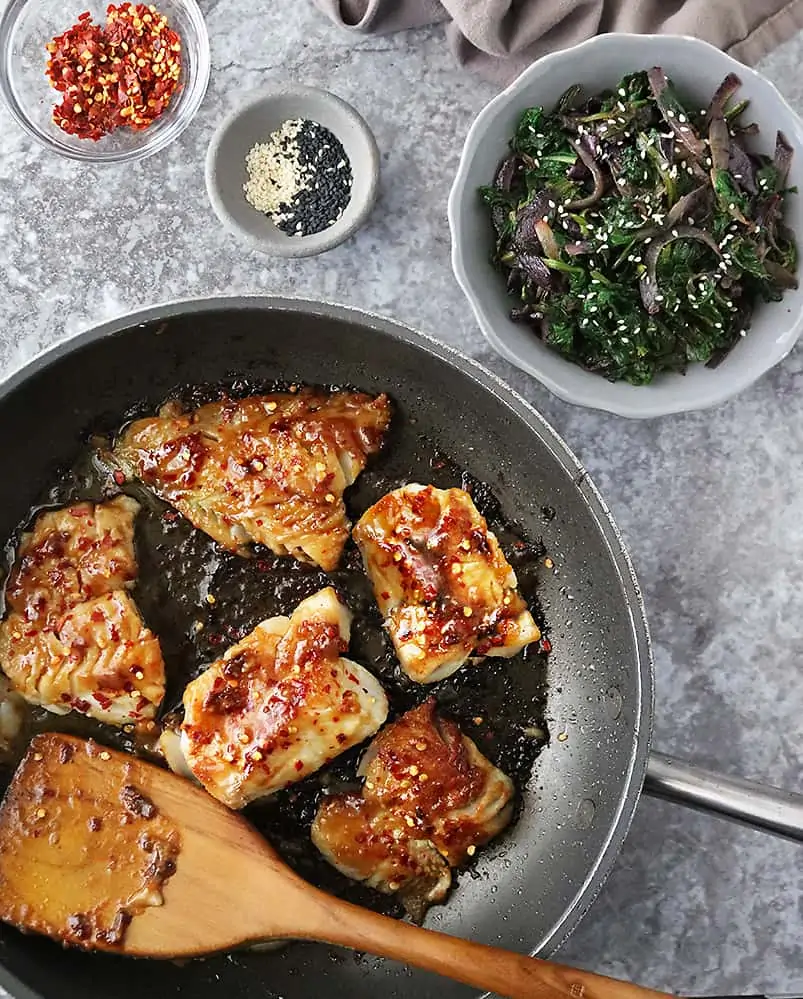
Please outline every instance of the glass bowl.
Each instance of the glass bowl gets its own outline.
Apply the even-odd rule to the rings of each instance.
[[[140,160],[161,150],[181,134],[197,112],[206,90],[210,72],[209,40],[204,19],[195,0],[157,0],[156,9],[165,15],[182,40],[182,67],[178,90],[162,115],[141,132],[122,127],[96,141],[69,135],[52,122],[52,110],[61,101],[61,94],[52,88],[45,74],[48,55],[45,45],[74,24],[82,12],[90,10],[96,23],[105,24],[107,2],[80,0],[10,0],[0,19],[0,90],[13,116],[28,133],[52,151],[70,158],[87,162],[119,163]]]

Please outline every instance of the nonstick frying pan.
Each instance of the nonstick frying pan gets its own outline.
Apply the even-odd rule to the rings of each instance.
[[[429,913],[428,926],[490,944],[548,955],[572,931],[601,888],[625,836],[646,777],[648,790],[803,840],[803,798],[710,775],[649,752],[653,705],[652,661],[642,601],[632,567],[606,505],[580,465],[550,426],[524,401],[472,361],[393,322],[338,307],[291,300],[246,298],[197,301],[159,307],[108,323],[56,347],[17,372],[0,389],[0,417],[7,474],[0,478],[0,537],[10,537],[94,431],[122,424],[128,414],[154,407],[182,386],[221,383],[240,388],[276,381],[351,386],[370,392],[389,391],[397,408],[397,429],[388,458],[398,479],[430,447],[490,487],[503,512],[530,539],[540,539],[555,568],[539,574],[538,597],[553,647],[547,662],[518,660],[508,667],[520,676],[543,672],[548,742],[533,763],[516,825],[480,856],[476,869],[463,874],[448,904]],[[353,998],[454,999],[471,994],[461,986],[387,962],[337,953],[318,945],[294,944],[278,952],[222,956],[182,966],[63,951],[53,943],[1,926],[0,931],[0,983],[20,999],[139,999],[143,996],[241,999],[346,994]]]

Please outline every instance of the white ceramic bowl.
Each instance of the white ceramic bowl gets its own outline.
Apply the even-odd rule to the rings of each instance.
[[[524,326],[508,319],[512,301],[507,295],[503,279],[488,262],[494,241],[487,209],[481,202],[476,189],[491,182],[522,110],[536,104],[550,108],[570,85],[581,82],[590,94],[615,85],[626,73],[658,65],[704,108],[726,73],[736,72],[743,84],[738,95],[752,101],[747,117],[761,125],[756,147],[772,155],[777,128],[784,132],[795,150],[789,181],[802,192],[789,198],[786,219],[803,247],[803,124],[771,82],[707,43],[689,37],[607,34],[540,59],[483,109],[469,131],[449,200],[453,268],[486,337],[496,350],[566,401],[631,417],[653,417],[713,406],[739,393],[787,355],[803,329],[803,288],[786,293],[782,302],[757,305],[748,334],[716,369],[694,364],[685,375],[666,373],[647,386],[613,383],[566,360],[544,344]]]

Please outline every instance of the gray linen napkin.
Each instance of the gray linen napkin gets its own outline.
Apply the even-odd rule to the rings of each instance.
[[[448,40],[459,61],[498,83],[507,84],[538,57],[600,33],[615,31],[688,34],[707,40],[749,65],[759,60],[767,52],[803,28],[803,0],[313,0],[334,22],[359,33],[387,33],[445,21]]]

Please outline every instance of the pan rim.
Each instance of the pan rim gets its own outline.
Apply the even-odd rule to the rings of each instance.
[[[548,957],[565,942],[591,907],[611,872],[629,830],[642,790],[652,738],[654,710],[654,662],[643,596],[631,558],[620,531],[605,500],[585,468],[554,427],[528,401],[493,372],[459,350],[400,321],[348,305],[300,297],[242,294],[171,300],[124,314],[64,337],[13,368],[0,382],[0,402],[33,376],[75,350],[132,328],[184,315],[229,310],[253,310],[294,312],[350,322],[364,330],[374,329],[408,343],[440,359],[472,378],[481,388],[490,391],[530,428],[572,479],[580,498],[603,536],[626,599],[636,657],[639,706],[633,733],[633,743],[620,801],[610,829],[586,877],[551,930],[531,947],[530,954]],[[5,968],[0,957],[0,985],[15,999],[48,999],[31,989]]]

